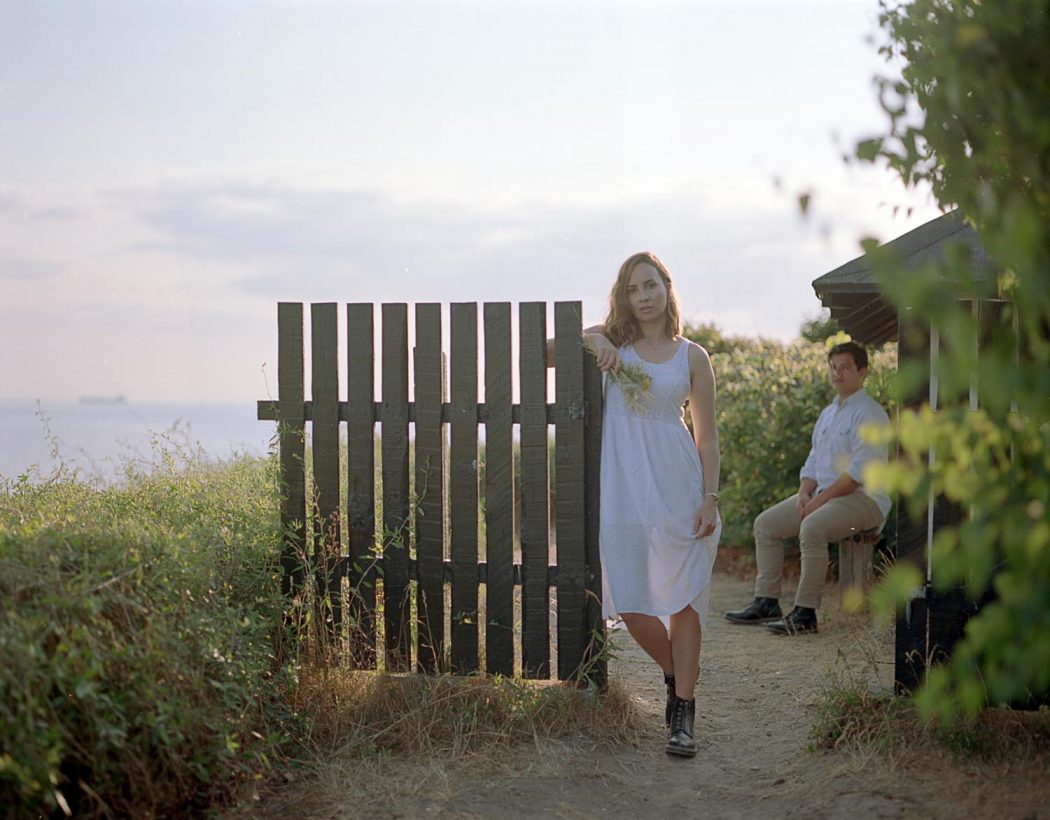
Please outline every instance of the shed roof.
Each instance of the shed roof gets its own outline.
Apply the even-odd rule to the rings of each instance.
[[[812,284],[817,295],[839,325],[855,339],[865,344],[874,345],[896,340],[898,331],[898,316],[896,308],[886,300],[876,279],[869,255],[864,254],[814,280]],[[944,261],[946,247],[959,243],[969,246],[974,277],[984,277],[992,266],[972,227],[964,223],[959,211],[955,210],[922,225],[881,246],[904,268],[916,268],[931,262]]]

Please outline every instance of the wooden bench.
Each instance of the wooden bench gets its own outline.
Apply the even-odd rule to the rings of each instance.
[[[840,606],[849,611],[860,609],[865,604],[874,581],[873,565],[874,551],[882,536],[882,529],[869,529],[855,532],[838,542]],[[860,598],[856,597],[859,590]]]

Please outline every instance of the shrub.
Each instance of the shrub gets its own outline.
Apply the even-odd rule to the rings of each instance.
[[[132,476],[124,488],[100,488],[65,475],[36,486],[23,477],[0,495],[0,802],[21,814],[54,813],[119,816],[187,814],[228,795],[233,786],[265,769],[281,740],[280,721],[281,674],[272,665],[271,634],[280,612],[276,563],[280,531],[274,465],[270,461],[242,460],[225,465],[196,464],[179,473]]]
[[[880,53],[901,69],[900,76],[877,77],[888,124],[881,134],[856,146],[856,157],[888,166],[907,186],[929,186],[941,208],[957,207],[992,260],[990,271],[976,276],[970,252],[945,253],[944,263],[904,268],[883,252],[870,254],[887,299],[909,313],[911,322],[937,328],[940,341],[934,374],[920,361],[909,374],[919,382],[935,374],[940,389],[937,411],[924,407],[902,413],[899,439],[900,461],[881,478],[910,503],[913,516],[923,517],[929,498],[942,497],[967,512],[959,523],[940,527],[932,546],[932,582],[943,589],[964,585],[975,599],[990,587],[996,598],[967,623],[965,638],[954,647],[950,662],[932,669],[916,700],[925,715],[975,715],[988,703],[1046,700],[1050,691],[1050,479],[1050,235],[1050,130],[1045,112],[1050,88],[1050,5],[1044,0],[992,3],[977,0],[883,2],[880,23],[885,39]],[[900,604],[923,577],[913,568],[899,563],[886,589]],[[972,303],[999,303],[1000,320],[994,324],[970,309]],[[970,384],[978,385],[979,411],[971,410]]]

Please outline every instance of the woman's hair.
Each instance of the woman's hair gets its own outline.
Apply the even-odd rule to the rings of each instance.
[[[681,328],[679,304],[668,270],[655,254],[648,251],[642,251],[632,255],[625,260],[620,269],[609,297],[609,310],[604,326],[606,337],[617,347],[634,342],[640,336],[640,327],[629,306],[627,294],[631,276],[636,266],[641,263],[648,263],[657,270],[667,290],[666,319],[666,330],[672,338],[680,334]]]

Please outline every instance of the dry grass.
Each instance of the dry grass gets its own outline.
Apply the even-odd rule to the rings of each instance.
[[[314,667],[304,669],[293,697],[293,709],[308,716],[312,727],[297,774],[256,794],[253,815],[263,806],[268,816],[358,816],[371,804],[380,811],[393,795],[440,800],[452,781],[465,775],[496,776],[526,767],[531,771],[549,761],[552,773],[561,765],[559,750],[613,748],[622,743],[637,743],[643,724],[628,693],[614,680],[603,693],[566,683],[487,677],[397,675]]]
[[[827,692],[813,731],[814,746],[825,749],[842,749],[858,752],[876,751],[890,763],[899,763],[915,755],[948,752],[956,762],[1006,763],[1050,761],[1050,711],[1025,712],[1002,708],[987,708],[976,719],[947,725],[922,719],[910,700],[883,693],[872,693],[854,689],[834,689]]]
[[[292,707],[313,717],[312,747],[320,754],[366,755],[380,753],[459,756],[539,738],[554,738],[583,733],[598,743],[616,743],[629,736],[638,722],[629,698],[613,681],[605,694],[563,683],[525,681],[500,677],[393,675],[313,667],[302,674]]]

